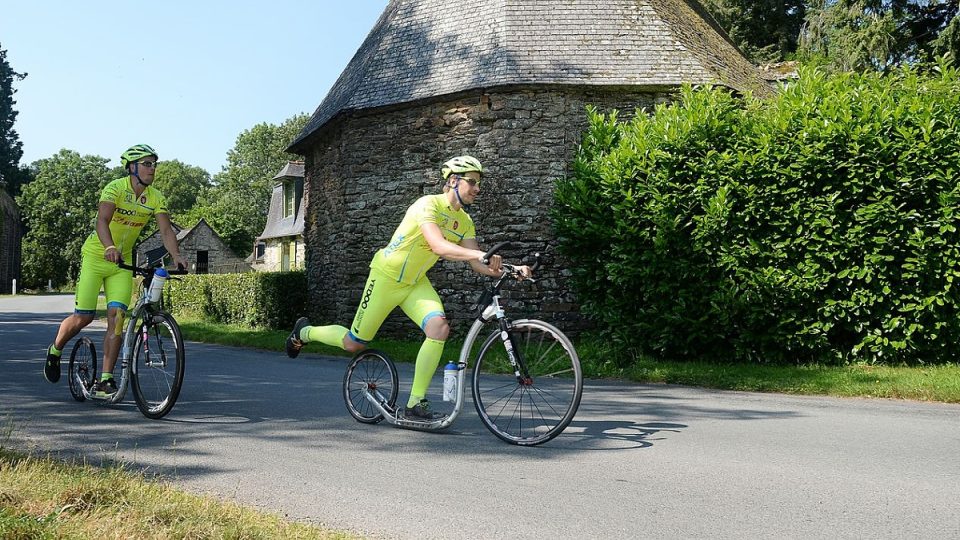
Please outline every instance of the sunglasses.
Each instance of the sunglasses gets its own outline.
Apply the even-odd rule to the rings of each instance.
[[[481,180],[477,179],[473,179],[469,177],[465,176],[458,176],[458,178],[468,183],[471,187],[476,186],[480,184]]]
[[[155,168],[159,162],[155,161],[151,161],[147,160],[148,161],[142,161],[138,162],[137,161],[138,165],[143,166],[149,168]]]

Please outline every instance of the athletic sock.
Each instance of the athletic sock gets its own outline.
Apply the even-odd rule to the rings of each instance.
[[[48,350],[48,353],[51,353],[59,357],[62,355],[62,351],[56,348],[55,344],[51,344]]]
[[[416,361],[414,378],[410,397],[406,407],[413,407],[425,397],[434,374],[441,358],[445,342],[426,337],[419,351]]]
[[[337,325],[331,325],[327,326],[311,326],[305,327],[300,331],[300,340],[305,343],[312,342],[320,342],[327,345],[344,349],[343,340],[348,331],[345,327]]]

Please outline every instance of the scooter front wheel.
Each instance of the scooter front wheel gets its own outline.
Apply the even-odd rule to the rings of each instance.
[[[354,356],[348,364],[343,383],[343,395],[348,412],[358,421],[362,423],[374,424],[383,420],[383,415],[366,396],[371,393],[387,410],[394,410],[396,400],[398,393],[398,376],[395,364],[387,355],[377,350],[367,349]]]

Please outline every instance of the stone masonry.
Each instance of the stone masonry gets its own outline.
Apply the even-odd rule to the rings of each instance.
[[[587,123],[585,107],[592,103],[602,111],[621,110],[621,118],[631,115],[637,107],[648,109],[671,98],[671,94],[624,89],[556,85],[482,90],[396,107],[343,114],[324,129],[323,135],[311,143],[305,157],[307,176],[305,228],[310,314],[313,324],[351,324],[373,254],[387,243],[408,206],[422,195],[441,192],[440,164],[454,155],[469,154],[479,158],[486,168],[481,193],[470,213],[476,223],[479,243],[483,249],[505,240],[514,243],[504,259],[514,261],[540,251],[545,262],[536,285],[514,284],[505,287],[504,306],[513,317],[536,316],[575,334],[588,324],[579,314],[577,300],[569,282],[568,264],[558,255],[549,213],[553,203],[554,180],[566,175]],[[427,274],[440,295],[455,333],[461,336],[474,317],[468,308],[478,296],[486,278],[472,272],[467,264],[441,261]],[[382,327],[381,335],[417,335],[420,331],[397,309]]]

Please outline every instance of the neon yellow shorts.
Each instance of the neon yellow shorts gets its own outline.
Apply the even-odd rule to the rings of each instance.
[[[441,300],[429,280],[424,278],[414,284],[401,283],[374,269],[371,269],[353,322],[348,332],[349,337],[359,343],[368,343],[372,341],[383,322],[393,309],[399,306],[410,319],[424,329],[428,321],[434,317],[445,317]]]
[[[80,274],[78,279],[75,300],[75,314],[95,314],[98,296],[102,286],[105,293],[108,308],[118,307],[126,311],[131,298],[133,282],[132,272],[120,269],[117,265],[109,262],[100,257],[84,254],[82,258]]]

